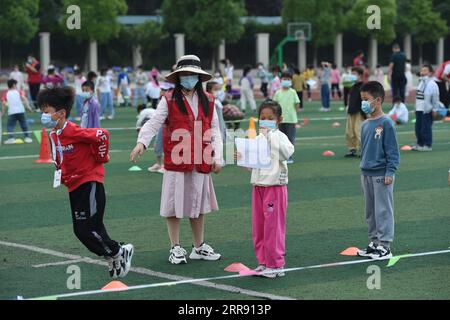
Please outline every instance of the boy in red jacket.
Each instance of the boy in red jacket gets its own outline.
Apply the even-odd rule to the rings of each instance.
[[[42,124],[52,130],[49,137],[51,142],[53,159],[56,167],[54,183],[55,189],[62,184],[68,188],[72,214],[73,225],[75,234],[87,249],[99,256],[105,257],[109,264],[109,273],[112,278],[125,277],[130,270],[132,257],[134,249],[131,244],[123,245],[111,239],[108,235],[103,222],[106,199],[104,185],[104,163],[109,161],[108,149],[109,145],[109,132],[103,129],[83,129],[68,120],[74,100],[75,95],[72,88],[67,87],[42,90],[38,97],[38,104],[43,112],[41,119]]]

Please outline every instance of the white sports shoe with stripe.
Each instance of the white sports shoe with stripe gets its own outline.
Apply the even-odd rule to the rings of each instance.
[[[125,245],[121,245],[121,250],[119,255],[115,258],[108,258],[109,272],[110,276],[114,279],[121,278],[125,277],[128,273],[131,267],[131,262],[134,251],[133,245],[129,244]]]
[[[169,262],[176,265],[181,264],[187,264],[187,262],[186,257],[187,253],[185,249],[178,245],[175,245],[170,251]]]
[[[134,252],[134,246],[131,244],[125,244],[127,245],[122,245],[122,254],[120,258],[122,267],[122,272],[118,275],[120,278],[124,278],[128,273],[131,267],[131,263]]]
[[[389,259],[393,257],[392,253],[390,249],[385,247],[381,245],[380,245],[375,249],[377,250],[368,256],[370,259],[377,260],[382,260]]]
[[[285,272],[282,270],[285,268],[266,268],[261,274],[261,276],[268,278],[272,278],[283,277],[285,276]]]
[[[195,260],[199,260],[214,261],[218,260],[222,257],[219,253],[215,253],[213,248],[207,244],[203,243],[200,247],[197,248],[193,247],[192,251],[189,257],[190,259]]]

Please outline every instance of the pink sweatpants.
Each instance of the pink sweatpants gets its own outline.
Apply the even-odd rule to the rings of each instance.
[[[255,255],[259,265],[264,265],[268,268],[280,268],[285,266],[285,245],[286,223],[286,216],[288,197],[287,186],[280,186],[264,187],[254,186],[252,197],[252,230]]]

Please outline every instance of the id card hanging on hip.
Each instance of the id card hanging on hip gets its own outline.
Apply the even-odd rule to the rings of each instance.
[[[55,188],[57,188],[61,186],[61,179],[62,173],[61,169],[55,171],[53,186]]]

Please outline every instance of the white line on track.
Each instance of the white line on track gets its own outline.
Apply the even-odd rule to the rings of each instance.
[[[273,295],[244,289],[232,286],[223,285],[209,282],[215,280],[220,280],[244,277],[238,274],[232,275],[197,279],[167,274],[143,268],[132,268],[131,271],[142,274],[173,280],[169,282],[157,283],[134,286],[129,287],[125,289],[108,291],[98,290],[79,292],[65,294],[53,295],[59,298],[103,294],[109,292],[125,291],[150,288],[186,284],[194,284],[231,292],[240,293],[255,297],[278,300],[292,300],[292,298]],[[87,263],[101,265],[108,265],[105,261],[96,260],[68,254],[42,248],[14,243],[0,241],[0,245],[19,248],[41,253],[62,257],[75,260],[83,259]],[[348,261],[293,268],[284,269],[283,272],[289,272],[305,270],[361,264],[377,262],[373,260],[356,260],[352,261]],[[434,251],[411,254],[400,256],[404,259],[450,253],[450,250],[441,250],[439,251]],[[41,297],[43,300],[45,297]]]
[[[155,271],[140,267],[132,267],[129,271],[150,276],[157,277],[173,281],[172,285],[184,283],[188,283],[229,292],[243,294],[256,298],[274,300],[293,300],[293,298],[281,296],[255,291],[245,289],[238,287],[214,283],[206,280],[196,279],[188,277],[184,277]],[[0,245],[9,247],[18,248],[39,253],[63,258],[73,260],[73,261],[82,260],[86,263],[91,264],[105,266],[109,264],[105,261],[103,261],[56,251],[39,247],[8,242],[0,241]],[[161,286],[161,284],[156,284],[157,286]]]
[[[34,265],[31,266],[34,268],[43,268],[53,266],[57,266],[71,264],[83,262],[85,262],[85,259],[81,258],[82,259],[75,259],[58,262],[42,264]]]

